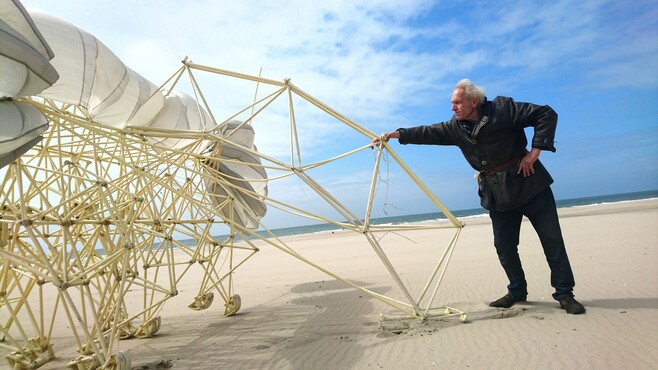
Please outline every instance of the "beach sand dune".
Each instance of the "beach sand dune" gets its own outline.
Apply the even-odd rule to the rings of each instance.
[[[120,341],[120,350],[129,350],[134,369],[463,369],[546,369],[569,368],[602,369],[657,369],[658,362],[658,199],[560,209],[562,227],[577,283],[575,295],[589,309],[585,315],[567,315],[552,298],[548,268],[536,235],[527,221],[522,226],[520,251],[529,286],[528,302],[509,309],[491,309],[486,303],[505,294],[506,280],[493,249],[491,227],[487,217],[468,219],[438,294],[438,304],[454,307],[467,313],[466,322],[456,319],[434,320],[424,323],[402,319],[388,306],[271,247],[264,246],[256,256],[236,272],[235,291],[242,296],[242,309],[234,317],[223,317],[223,305],[217,304],[204,311],[191,311],[186,307],[196,293],[193,282],[200,277],[191,276],[189,286],[181,285],[181,295],[168,302],[162,311],[162,330],[153,338]],[[290,243],[299,252],[321,264],[325,262],[346,278],[375,292],[389,295],[398,293],[380,264],[373,263],[369,252],[360,247],[360,236],[345,233],[289,237]],[[415,289],[432,268],[425,256],[438,253],[436,243],[423,231],[416,231],[404,238],[388,234],[382,241],[395,264],[400,267],[402,279]],[[75,354],[66,332],[55,334],[55,350],[60,357],[43,368],[60,370]],[[380,313],[390,318],[384,331],[379,327]]]

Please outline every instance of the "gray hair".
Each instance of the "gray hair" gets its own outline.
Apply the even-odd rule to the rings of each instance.
[[[456,88],[462,88],[464,91],[465,97],[470,99],[475,97],[478,99],[479,103],[483,103],[485,99],[485,90],[481,87],[474,84],[468,79],[462,79],[457,83]]]

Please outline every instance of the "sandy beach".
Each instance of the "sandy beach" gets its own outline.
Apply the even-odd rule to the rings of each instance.
[[[130,352],[133,369],[468,369],[658,369],[658,199],[560,209],[561,223],[576,281],[575,295],[589,310],[583,315],[567,315],[552,298],[548,267],[534,230],[525,220],[522,229],[520,251],[529,286],[528,302],[508,309],[491,309],[486,303],[505,294],[507,281],[493,249],[491,227],[488,217],[468,218],[434,302],[466,312],[466,322],[453,318],[421,322],[404,319],[404,330],[382,330],[379,323],[381,315],[396,317],[391,307],[264,243],[258,253],[236,272],[234,289],[242,298],[242,306],[237,316],[223,317],[223,304],[217,303],[204,311],[191,311],[187,306],[196,292],[194,282],[200,276],[188,276],[189,285],[180,285],[180,296],[168,301],[161,313],[163,326],[154,338],[119,341],[120,350]],[[342,232],[291,237],[285,240],[298,252],[349,280],[380,294],[396,296],[397,292],[388,274],[357,234]],[[414,291],[420,289],[443,242],[437,244],[434,235],[421,230],[400,235],[393,233],[378,236],[403,280]],[[61,369],[75,354],[57,344],[66,342],[70,334],[63,332],[52,335],[58,358],[42,368]]]

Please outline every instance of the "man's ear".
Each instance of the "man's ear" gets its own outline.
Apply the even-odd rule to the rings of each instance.
[[[479,103],[479,99],[476,97],[474,98],[472,98],[471,102],[471,106],[474,108],[478,107]]]

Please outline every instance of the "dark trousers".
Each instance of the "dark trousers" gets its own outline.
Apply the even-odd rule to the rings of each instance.
[[[574,278],[563,240],[553,193],[550,187],[530,202],[513,210],[505,211],[490,211],[494,234],[494,244],[501,264],[504,269],[509,280],[508,291],[511,296],[516,299],[525,299],[527,295],[527,284],[518,252],[519,237],[522,217],[527,216],[538,235],[551,271],[551,285],[555,288],[554,299],[559,300],[573,296]]]

